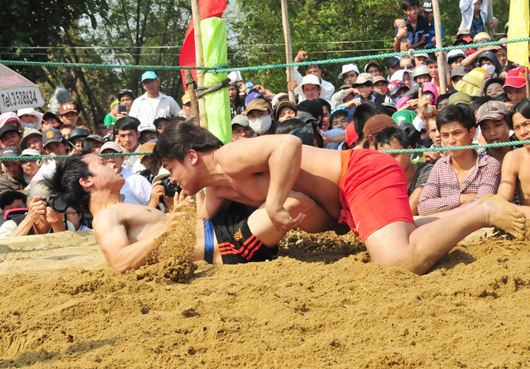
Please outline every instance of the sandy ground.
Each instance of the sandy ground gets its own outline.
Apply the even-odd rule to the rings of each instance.
[[[530,253],[528,243],[495,237],[481,238],[482,230],[456,248],[426,275],[420,277],[401,270],[381,267],[370,262],[365,249],[350,235],[339,237],[328,234],[310,236],[292,231],[282,242],[279,258],[271,262],[231,266],[212,266],[200,261],[192,279],[184,283],[168,284],[161,280],[149,282],[144,273],[119,274],[108,266],[93,237],[89,233],[43,236],[0,242],[0,367],[65,368],[416,368],[530,368]]]

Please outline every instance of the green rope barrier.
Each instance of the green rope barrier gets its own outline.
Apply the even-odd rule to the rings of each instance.
[[[294,67],[321,64],[334,64],[370,60],[377,58],[388,58],[397,56],[412,55],[423,53],[431,53],[470,48],[501,45],[509,43],[524,42],[530,41],[530,37],[501,41],[495,41],[483,43],[454,46],[450,46],[441,48],[415,50],[408,52],[398,52],[346,58],[339,58],[316,61],[310,61],[295,63],[279,64],[243,67],[229,68],[224,66],[200,67],[166,66],[138,65],[119,65],[105,64],[83,63],[36,62],[26,61],[0,60],[0,64],[8,65],[37,66],[73,67],[96,68],[113,68],[144,70],[203,70],[207,72],[214,73],[237,71],[253,71],[278,68]]]
[[[484,148],[495,147],[514,146],[530,144],[530,139],[525,141],[512,141],[488,144],[451,147],[427,148],[406,149],[394,150],[380,150],[383,152],[391,154],[400,153],[416,153],[427,152],[448,151],[463,150]],[[0,158],[0,162],[7,161],[23,161],[46,160],[58,160],[67,158],[70,155],[46,155],[44,156],[38,156],[8,157]],[[154,152],[144,152],[140,153],[137,152],[133,153],[115,153],[99,154],[98,156],[105,158],[108,157],[117,157],[143,155],[150,155]]]

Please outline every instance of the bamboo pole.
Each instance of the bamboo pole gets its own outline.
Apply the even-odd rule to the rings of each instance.
[[[192,74],[190,70],[185,70],[186,81],[186,85],[188,88],[188,90],[191,102],[193,116],[198,117],[200,116],[200,112],[197,98],[195,89],[195,85],[193,82],[192,84],[193,78]]]
[[[200,13],[199,9],[198,0],[191,0],[192,15],[193,19],[194,31],[195,46],[196,58],[196,67],[204,67],[204,62],[202,48],[202,38],[200,28]],[[204,128],[208,129],[207,116],[203,99],[199,99],[198,106],[199,104],[199,109],[200,125]],[[204,87],[204,78],[202,70],[197,70],[197,83],[198,87]]]
[[[290,33],[288,13],[287,0],[281,0],[282,20],[285,44],[286,59],[286,63],[292,63],[292,49]],[[287,67],[287,82],[290,83],[294,82],[294,74],[293,67]],[[289,91],[289,100],[296,104],[294,91]]]
[[[439,4],[438,0],[432,0],[433,9],[435,26],[436,48],[442,48],[443,44],[441,26],[441,20]],[[440,85],[441,94],[445,94],[447,91],[447,85],[445,65],[444,55],[443,52],[439,52],[437,59],[438,69],[438,73]]]
[[[527,67],[525,67],[526,79],[526,92],[527,98],[530,98],[530,91],[529,74],[529,68]]]

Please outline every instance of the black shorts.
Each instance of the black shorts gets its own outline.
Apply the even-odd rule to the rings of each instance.
[[[221,214],[215,217],[211,220],[223,262],[223,264],[235,264],[271,260],[278,254],[278,246],[272,248],[266,246],[252,234],[248,226],[248,218],[255,209],[244,205],[232,202],[229,208]]]

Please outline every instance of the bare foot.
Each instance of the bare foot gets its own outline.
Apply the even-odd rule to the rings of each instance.
[[[501,195],[495,195],[490,197],[484,202],[486,221],[488,222],[489,226],[498,227],[511,234],[518,239],[522,241],[526,239],[526,226],[527,218],[521,213],[517,209],[514,205],[510,203]]]

